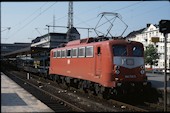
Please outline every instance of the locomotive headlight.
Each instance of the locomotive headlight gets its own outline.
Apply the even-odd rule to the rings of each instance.
[[[143,70],[141,70],[140,73],[143,74],[146,72]]]
[[[142,69],[144,69],[144,66],[139,67]]]
[[[120,69],[120,66],[116,65],[115,64],[115,68],[116,70]]]
[[[120,78],[115,78],[116,81],[120,80],[118,79]]]
[[[121,72],[118,70],[116,70],[115,73],[118,74]]]

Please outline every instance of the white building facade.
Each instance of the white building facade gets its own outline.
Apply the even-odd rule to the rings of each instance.
[[[161,34],[159,31],[159,27],[158,25],[148,24],[147,23],[147,27],[143,29],[137,31],[133,31],[131,34],[131,37],[129,34],[126,39],[135,41],[142,42],[145,48],[150,44],[153,44],[157,49],[158,53],[160,56],[159,61],[158,59],[158,64],[157,66],[153,66],[153,68],[162,69],[164,69],[164,65],[165,65],[164,61],[165,57],[164,55],[165,47],[164,40],[165,38],[162,32]],[[167,69],[170,69],[170,33],[168,34],[167,43]],[[159,42],[154,43],[153,41],[152,43],[152,39],[155,38],[159,38]],[[148,66],[146,65],[146,67],[150,67]]]

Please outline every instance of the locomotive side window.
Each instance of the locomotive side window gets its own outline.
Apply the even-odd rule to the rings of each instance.
[[[127,56],[127,51],[126,46],[120,45],[114,45],[113,48],[113,55],[116,56]]]
[[[81,57],[85,57],[85,47],[80,47],[78,52],[78,56]]]
[[[57,53],[57,58],[61,58],[61,50],[58,50]]]
[[[101,53],[101,48],[99,47],[97,47],[97,55],[100,55]]]
[[[57,56],[57,51],[53,51],[53,57],[56,58]]]
[[[68,49],[67,52],[67,58],[71,58],[71,49]]]
[[[61,57],[64,58],[65,58],[66,54],[66,52],[67,51],[63,50],[61,52]]]
[[[86,49],[86,57],[93,57],[93,46],[87,46]]]
[[[77,48],[73,48],[72,51],[72,57],[74,58],[78,57],[77,56],[78,49]]]
[[[143,50],[141,46],[133,46],[132,50],[132,54],[133,56],[137,56],[142,57],[143,53],[142,50],[143,52]]]

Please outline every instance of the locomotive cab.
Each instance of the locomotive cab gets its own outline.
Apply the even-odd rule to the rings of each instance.
[[[113,57],[113,74],[115,82],[115,87],[118,86],[127,86],[125,87],[132,86],[140,86],[147,85],[147,77],[145,72],[144,57],[144,51],[143,46],[141,43],[132,41],[128,41],[125,43],[121,43],[121,40],[119,40],[120,42],[117,44],[113,44],[111,45],[111,49]]]

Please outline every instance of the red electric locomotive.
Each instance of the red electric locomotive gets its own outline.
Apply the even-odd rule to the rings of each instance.
[[[68,86],[72,86],[76,87],[85,91],[92,92],[95,94],[99,95],[103,94],[103,96],[109,96],[115,94],[121,93],[125,93],[129,91],[143,90],[144,86],[147,86],[148,82],[147,83],[147,78],[145,73],[144,54],[143,44],[139,42],[132,41],[128,41],[122,38],[123,34],[127,28],[127,25],[123,21],[118,13],[107,12],[103,12],[99,21],[94,29],[97,35],[97,38],[88,38],[69,42],[63,47],[52,49],[50,53],[50,58],[49,77],[55,80],[60,83],[65,84]],[[111,35],[111,31],[113,24],[117,18],[126,25],[126,27],[122,34],[118,37],[114,37]],[[106,34],[98,30],[101,26],[108,23],[111,25],[106,29],[101,29],[102,31],[105,30]],[[104,16],[107,21],[101,21]],[[117,27],[114,31],[118,30]],[[122,25],[120,23],[118,27]],[[102,34],[102,36],[99,35]]]
[[[144,53],[143,44],[139,42],[132,41],[128,41],[123,39],[115,40],[96,41],[96,38],[87,38],[84,39],[68,42],[65,47],[57,48],[51,50],[50,55],[50,63],[49,74],[59,82],[69,85],[73,85],[86,91],[88,90],[92,91],[96,94],[102,94],[106,92],[110,94],[117,93],[120,88],[122,90],[118,92],[126,91],[124,90],[132,87],[141,89],[143,86],[147,85],[147,78],[145,74],[144,59]]]

